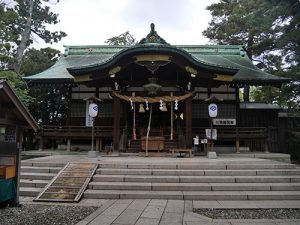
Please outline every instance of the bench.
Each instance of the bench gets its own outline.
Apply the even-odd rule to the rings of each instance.
[[[174,156],[175,152],[178,153],[180,153],[180,157],[181,155],[181,153],[185,153],[189,153],[189,157],[190,157],[194,156],[192,155],[193,149],[179,148],[173,148],[175,149],[170,149],[170,150]]]

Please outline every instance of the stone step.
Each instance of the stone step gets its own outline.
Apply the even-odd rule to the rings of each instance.
[[[297,168],[296,165],[292,164],[284,163],[277,164],[279,163],[276,163],[272,164],[227,164],[226,167],[228,169],[262,169],[295,169]]]
[[[116,190],[89,190],[84,191],[84,197],[88,199],[151,199],[173,199],[196,200],[296,200],[300,199],[300,191],[243,191],[235,192],[237,191],[138,191],[122,190],[124,191]]]
[[[282,163],[274,162],[276,163],[265,164],[261,163],[241,164],[229,164],[217,163],[207,163],[195,164],[191,163],[187,164],[128,164],[124,163],[116,164],[107,163],[99,165],[99,168],[103,168],[126,169],[169,169],[190,170],[227,170],[250,170],[255,169],[253,170],[270,169],[296,169],[297,167],[293,164]]]
[[[137,190],[160,191],[300,191],[300,183],[239,183],[151,183],[121,182],[91,182],[89,185],[89,189],[98,190]]]
[[[25,179],[21,179],[20,182],[20,187],[31,187],[42,188],[46,186],[50,181],[51,180],[37,180]]]
[[[24,179],[37,180],[50,180],[57,174],[55,173],[26,173],[21,172],[20,177],[20,179]]]
[[[31,187],[42,188],[46,186],[50,181],[51,180],[35,180],[25,179],[21,179],[20,182],[20,187]]]
[[[38,173],[58,173],[61,169],[61,167],[42,167],[26,166],[22,166],[21,168],[21,172]]]
[[[20,193],[19,191],[20,196],[27,197],[36,197],[43,189],[44,188],[30,187],[20,187]]]
[[[67,163],[62,163],[46,162],[39,162],[33,161],[35,162],[29,161],[21,161],[21,167],[26,166],[41,167],[59,167],[61,168],[65,166],[66,164]]]
[[[286,176],[163,176],[129,175],[101,175],[97,174],[93,176],[93,181],[98,182],[143,182],[167,183],[288,183],[292,182],[295,183],[300,182],[300,176],[292,176],[294,175]]]
[[[265,169],[259,170],[188,170],[172,169],[174,170],[164,169],[124,169],[106,168],[102,168],[97,170],[97,174],[110,175],[150,175],[161,176],[159,175],[168,176],[224,176],[254,176],[258,175],[262,176],[266,175],[270,176],[287,175],[300,175],[300,169],[279,169],[273,170],[275,169],[269,170]]]

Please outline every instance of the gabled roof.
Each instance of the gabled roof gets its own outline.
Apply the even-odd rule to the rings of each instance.
[[[8,105],[12,105],[10,104],[12,103],[14,107],[10,109],[10,113],[18,120],[23,122],[28,125],[35,131],[39,130],[39,126],[28,110],[20,100],[16,94],[10,86],[5,79],[0,79],[0,101],[3,103],[8,103]]]
[[[74,77],[71,73],[76,74],[76,71],[87,72],[92,68],[99,69],[107,65],[109,66],[113,64],[114,60],[124,53],[127,54],[134,51],[162,51],[166,52],[175,51],[179,54],[184,54],[203,67],[223,69],[225,71],[230,70],[234,70],[238,71],[234,75],[233,82],[238,83],[261,84],[276,83],[280,84],[291,80],[289,79],[275,76],[265,72],[256,67],[247,56],[242,46],[226,45],[180,45],[174,46],[154,45],[149,45],[127,46],[113,46],[109,45],[89,46],[65,46],[65,54],[50,68],[42,72],[25,78],[28,79],[39,82],[51,81],[72,82]]]
[[[162,54],[169,55],[174,58],[177,58],[177,62],[183,60],[189,64],[186,67],[192,68],[191,71],[195,71],[194,66],[202,70],[210,71],[217,75],[228,75],[233,76],[232,83],[255,84],[280,84],[291,81],[289,79],[275,76],[265,72],[256,67],[247,56],[242,46],[234,45],[170,45],[164,39],[159,36],[155,30],[154,24],[151,24],[151,32],[137,44],[133,46],[114,46],[108,45],[86,46],[65,46],[65,53],[58,61],[58,62],[47,70],[33,76],[25,77],[28,79],[41,82],[46,81],[56,81],[69,82],[74,80],[74,76],[88,74],[99,71],[106,72],[110,69],[117,67],[119,62],[125,59],[133,60],[134,56],[139,54],[148,55]]]

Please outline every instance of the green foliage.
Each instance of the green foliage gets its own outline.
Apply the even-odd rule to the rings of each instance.
[[[14,25],[12,25],[16,23],[18,17],[17,13],[10,9],[6,8],[4,3],[0,3],[0,68],[6,68],[8,64],[12,64],[13,62],[12,54],[14,45],[13,44],[17,39],[17,35],[14,29],[13,30]]]
[[[24,56],[24,61],[21,68],[21,72],[20,73],[25,75],[25,76],[37,74],[37,73],[41,72],[50,67],[56,62],[59,56],[60,51],[47,47],[49,48],[43,48],[39,50],[33,48],[29,49],[26,52]]]
[[[66,36],[66,33],[61,31],[50,31],[47,26],[56,24],[59,22],[58,15],[50,11],[50,5],[58,2],[59,1],[39,0],[11,0],[10,4],[0,3],[0,67],[3,69],[9,69],[13,68],[19,74],[23,60],[23,57],[27,49],[37,38],[41,38],[46,43],[50,43],[59,42],[62,38]]]
[[[68,85],[62,85],[62,86],[47,84],[43,84],[39,85],[32,85],[28,94],[36,99],[29,104],[29,109],[31,113],[38,122],[42,124],[53,125],[60,125],[65,124],[67,116],[68,98],[67,99],[68,91]],[[21,71],[25,76],[35,74],[43,71],[53,65],[57,60],[60,52],[54,49],[50,48],[44,48],[39,50],[32,48],[25,52],[23,67],[22,65]]]
[[[133,35],[130,34],[128,30],[127,32],[121,34],[117,36],[112,37],[106,40],[105,43],[109,44],[110,45],[134,45],[136,42],[136,40]]]
[[[40,124],[51,125],[65,125],[66,123],[68,109],[68,105],[69,105],[67,96],[68,94],[68,90],[69,86],[67,85],[57,86],[59,85],[48,85],[35,85],[30,88],[30,95],[35,96],[35,100],[31,105],[30,103],[29,109],[31,113],[34,117]]]
[[[66,33],[61,31],[49,31],[46,26],[52,24],[54,25],[59,22],[58,18],[58,14],[56,14],[50,11],[49,0],[33,0],[32,18],[31,27],[31,32],[39,37],[47,43],[59,42],[62,38],[66,36]],[[28,18],[29,0],[14,0],[16,4],[14,10],[18,15],[18,23],[15,28],[19,30],[19,32],[23,30],[26,23],[26,19]],[[28,41],[28,45],[34,42],[33,35]],[[60,1],[52,1],[52,5]]]
[[[0,77],[3,77],[7,79],[8,81],[8,82],[15,92],[16,94],[26,107],[28,107],[30,103],[34,102],[34,98],[28,95],[29,91],[26,84],[24,80],[13,71],[0,71]]]
[[[300,72],[300,0],[224,0],[219,3],[210,5],[207,9],[211,11],[213,17],[208,28],[202,33],[207,37],[219,44],[236,44],[244,46],[250,59],[259,62],[258,65],[268,72],[275,75],[293,78],[295,80],[279,89],[268,87],[259,87],[253,90],[252,97],[257,101],[263,101],[277,103],[295,110],[299,110],[300,100],[300,90],[299,86]]]

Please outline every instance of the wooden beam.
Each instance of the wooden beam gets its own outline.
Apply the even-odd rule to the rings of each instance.
[[[120,133],[120,99],[115,97],[114,99],[113,114],[114,121],[113,122],[113,146],[114,150],[118,150],[119,149]]]
[[[187,98],[185,102],[185,118],[186,136],[186,146],[187,148],[191,148],[192,146],[192,98]]]

